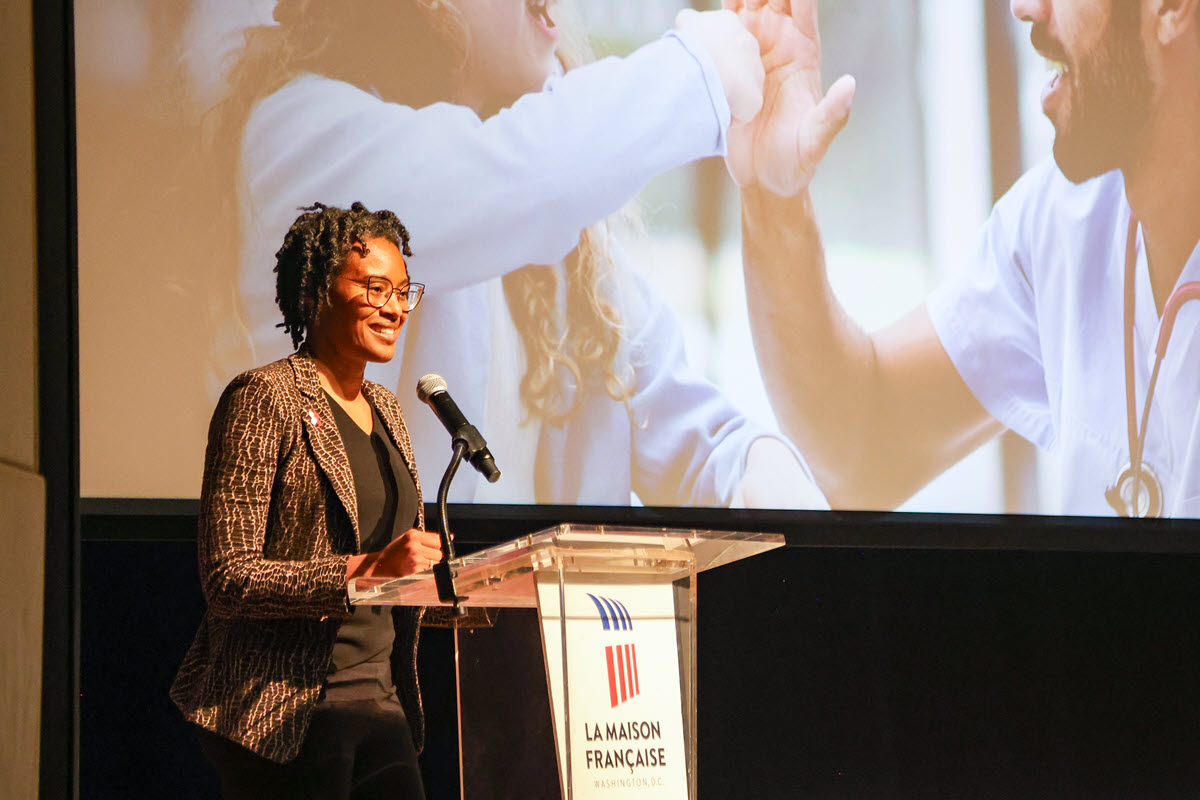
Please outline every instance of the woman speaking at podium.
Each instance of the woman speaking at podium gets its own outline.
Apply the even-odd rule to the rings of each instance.
[[[400,329],[421,298],[424,285],[410,281],[405,258],[411,256],[406,229],[391,211],[370,212],[357,202],[347,210],[315,204],[295,220],[276,255],[277,302],[297,353],[238,376],[225,389],[211,421],[200,503],[198,561],[208,609],[170,693],[187,718],[199,726],[202,749],[218,773],[225,798],[424,798],[417,756],[424,732],[415,668],[420,609],[349,606],[346,583],[357,575],[401,576],[424,570],[442,557],[437,534],[424,531],[420,486],[402,410],[392,392],[363,378],[366,364],[391,360]]]

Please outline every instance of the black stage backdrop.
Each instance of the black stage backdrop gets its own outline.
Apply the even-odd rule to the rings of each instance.
[[[1200,608],[1199,555],[1187,552],[1189,531],[1169,523],[1088,531],[1094,548],[1083,552],[1069,521],[987,517],[942,519],[936,526],[913,516],[817,515],[800,526],[752,515],[720,519],[721,527],[784,531],[790,544],[782,549],[702,574],[699,585],[699,795],[702,800],[737,798],[1163,798],[1200,796],[1200,639],[1194,621]],[[81,797],[88,798],[216,798],[216,790],[190,730],[167,699],[167,688],[204,609],[194,562],[194,507],[166,503],[148,513],[122,513],[114,501],[85,508],[83,531]],[[451,643],[445,631],[426,629],[420,664],[431,736],[422,762],[431,800],[457,796]],[[461,552],[549,526],[554,519],[522,517],[520,509],[472,508],[452,516]],[[702,526],[704,519],[673,519],[680,512],[648,510],[610,522]],[[601,522],[613,509],[561,509],[578,522]]]

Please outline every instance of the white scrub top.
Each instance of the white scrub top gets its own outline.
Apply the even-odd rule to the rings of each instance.
[[[938,336],[960,374],[987,411],[1017,433],[1061,457],[1064,514],[1110,516],[1115,513],[1104,497],[1106,489],[1129,462],[1126,408],[1123,325],[1123,291],[1127,229],[1130,215],[1121,172],[1115,171],[1077,185],[1068,181],[1049,158],[1025,174],[996,205],[971,259],[929,298],[928,307]],[[1178,316],[1160,372],[1147,427],[1144,460],[1163,482],[1164,515],[1200,518],[1200,303],[1189,303]],[[1134,346],[1136,413],[1140,420],[1153,360],[1159,319],[1152,294],[1146,257],[1139,233],[1136,269]],[[1200,280],[1200,243],[1188,259],[1178,283]]]

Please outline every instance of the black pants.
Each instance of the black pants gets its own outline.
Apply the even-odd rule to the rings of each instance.
[[[321,703],[315,710],[299,756],[284,765],[262,758],[237,744],[199,728],[202,751],[218,773],[224,800],[383,800],[424,800],[424,792],[412,738],[401,704],[394,695],[388,699]]]

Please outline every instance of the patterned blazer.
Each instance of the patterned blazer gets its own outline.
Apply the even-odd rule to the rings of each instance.
[[[326,678],[338,628],[351,612],[344,580],[349,556],[360,551],[355,485],[344,446],[311,357],[302,351],[288,358],[237,376],[224,391],[210,424],[201,497],[198,536],[199,569],[208,608],[169,694],[186,718],[269,759],[283,763],[297,755]],[[393,608],[396,636],[392,657],[393,677],[419,752],[423,743],[423,717],[416,675],[416,650],[422,609]],[[381,386],[367,381],[362,388],[412,473],[418,496],[418,527],[423,527],[423,505],[409,435],[396,397]]]

